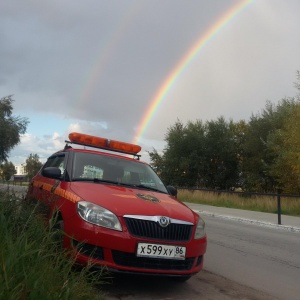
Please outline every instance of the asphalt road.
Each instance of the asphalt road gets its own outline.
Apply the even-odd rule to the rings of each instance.
[[[204,262],[204,269],[185,283],[178,284],[168,280],[151,278],[119,276],[108,285],[103,288],[107,295],[106,299],[113,300],[142,299],[146,300],[155,299],[211,299],[215,300],[236,299],[267,300],[271,299],[294,300],[300,300],[300,231],[295,232],[281,228],[277,226],[271,227],[266,224],[245,223],[232,219],[220,218],[210,215],[203,215],[206,222],[206,227],[208,238],[208,247]]]
[[[3,184],[0,183],[0,190],[3,191],[7,191],[7,190],[16,192],[25,193],[27,191],[28,187],[26,186],[15,185],[9,184],[11,185]]]
[[[300,233],[273,228],[248,224],[243,223],[231,220],[226,220],[209,216],[204,216],[207,225],[208,245],[207,253],[205,259],[205,270],[209,271],[215,274],[223,276],[237,283],[250,287],[268,294],[275,298],[281,299],[300,300]]]

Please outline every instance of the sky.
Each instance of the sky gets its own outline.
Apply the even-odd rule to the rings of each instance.
[[[142,145],[142,160],[149,161],[148,151],[155,149],[160,153],[166,145],[165,138],[168,129],[178,120],[184,123],[197,120],[210,121],[222,116],[227,120],[249,120],[252,114],[258,114],[265,106],[267,100],[276,103],[286,97],[294,97],[298,92],[295,87],[296,73],[300,68],[300,0],[258,0],[254,1],[230,0],[100,0],[87,0],[83,1],[61,0],[42,1],[38,0],[10,0],[0,2],[0,98],[13,94],[13,115],[28,118],[29,122],[26,133],[21,136],[21,142],[10,152],[8,160],[16,164],[24,163],[30,153],[38,154],[42,163],[54,152],[63,148],[70,132],[79,132]]]

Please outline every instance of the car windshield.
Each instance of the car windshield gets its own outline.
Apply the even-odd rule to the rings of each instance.
[[[74,155],[72,177],[72,181],[88,181],[99,182],[129,186],[144,189],[154,190],[159,192],[168,193],[165,186],[157,175],[149,165],[134,160],[130,160],[98,154],[85,152],[76,152]]]

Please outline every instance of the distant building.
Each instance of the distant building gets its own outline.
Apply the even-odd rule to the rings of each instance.
[[[12,177],[8,180],[11,182],[13,182],[13,184],[17,184],[19,182],[20,184],[25,181],[27,180],[27,174],[25,170],[25,168],[26,164],[24,163],[22,164],[18,164],[14,165],[15,167],[15,174],[11,176]]]
[[[25,169],[26,164],[24,162],[23,164],[19,164],[15,165],[15,175],[27,175]]]

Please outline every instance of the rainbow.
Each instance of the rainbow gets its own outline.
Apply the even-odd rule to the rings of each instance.
[[[244,0],[240,1],[223,14],[200,38],[192,47],[182,58],[173,69],[164,81],[157,91],[153,99],[151,100],[149,105],[138,126],[137,133],[132,143],[139,144],[140,140],[144,134],[157,110],[174,84],[180,76],[190,64],[192,61],[207,44],[236,16],[249,6],[249,5],[256,0]]]

